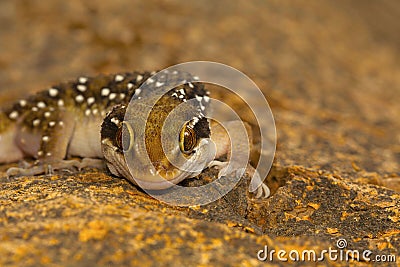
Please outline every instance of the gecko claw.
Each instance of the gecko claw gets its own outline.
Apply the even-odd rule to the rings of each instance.
[[[264,198],[268,198],[270,195],[270,190],[268,186],[263,183],[261,183],[259,187],[255,190],[257,191],[255,195],[256,200],[257,199]]]
[[[257,170],[252,167],[248,169],[248,173],[252,178],[250,182],[249,191],[255,194],[254,198],[257,199],[264,198],[268,198],[270,195],[270,190],[268,186],[264,183],[259,174]]]

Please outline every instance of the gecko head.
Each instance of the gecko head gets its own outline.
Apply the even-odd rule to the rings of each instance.
[[[115,106],[103,121],[101,133],[103,154],[110,170],[114,175],[122,176],[144,189],[159,190],[168,188],[187,178],[195,176],[201,172],[215,158],[215,146],[210,137],[209,121],[203,116],[198,114],[196,109],[177,112],[177,116],[188,118],[185,122],[174,117],[167,118],[173,109],[181,103],[182,98],[171,96],[176,95],[176,89],[161,97],[152,108],[146,120],[142,110],[148,106],[145,100],[131,103],[129,108],[124,105]]]

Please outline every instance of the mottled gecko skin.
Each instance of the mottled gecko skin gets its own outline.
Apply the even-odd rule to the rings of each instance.
[[[162,82],[149,79],[155,72],[144,72],[122,73],[110,75],[101,75],[94,77],[80,77],[74,81],[59,84],[15,103],[12,107],[0,112],[0,162],[15,162],[27,157],[37,158],[35,165],[27,169],[13,168],[8,170],[7,175],[34,175],[48,172],[54,169],[77,167],[98,166],[99,161],[65,161],[70,157],[81,157],[85,159],[103,159],[112,173],[118,176],[123,176],[137,185],[137,178],[141,179],[140,185],[146,189],[164,189],[185,179],[196,175],[217,157],[225,155],[229,137],[225,137],[221,140],[212,140],[217,144],[217,155],[206,149],[211,134],[209,122],[204,116],[203,112],[206,108],[209,101],[209,93],[201,83],[191,83],[193,77],[187,73],[165,71]],[[198,106],[180,132],[166,132],[178,140],[167,148],[169,156],[176,157],[183,155],[188,162],[189,171],[179,171],[167,159],[161,147],[161,125],[172,110],[181,103],[192,99],[198,100]],[[123,121],[130,99],[139,106],[134,113],[135,120],[140,121],[143,115],[140,106],[152,100],[153,90],[143,90],[139,88],[144,82],[152,85],[155,90],[169,80],[180,80],[186,83],[171,90],[159,99],[152,109],[144,130],[145,142],[142,148],[135,141],[135,125],[122,131],[127,124]],[[136,173],[132,174],[127,167],[123,153],[128,148],[122,141],[122,135],[127,138],[129,149],[133,149],[135,161],[138,167]],[[153,179],[154,173],[142,157],[144,153],[148,154],[150,161],[156,172],[171,183],[164,183]],[[270,194],[268,188],[263,184],[258,191],[257,196]],[[223,147],[222,151],[218,147]]]

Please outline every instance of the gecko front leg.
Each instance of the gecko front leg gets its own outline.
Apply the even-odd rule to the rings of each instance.
[[[260,198],[262,197],[267,198],[270,194],[270,190],[267,185],[264,184],[256,169],[253,168],[248,162],[252,142],[251,133],[251,128],[248,124],[241,121],[230,121],[223,124],[226,128],[225,128],[219,123],[212,121],[210,126],[211,130],[211,138],[216,145],[217,151],[215,159],[209,164],[209,167],[217,166],[221,169],[218,174],[218,178],[223,176],[234,175],[237,177],[242,177],[245,173],[252,177],[250,184],[254,189],[249,191],[255,192],[255,198]],[[237,130],[244,125],[248,134],[243,134],[243,132]],[[223,161],[217,160],[226,156],[228,161]],[[232,158],[232,150],[235,154]]]

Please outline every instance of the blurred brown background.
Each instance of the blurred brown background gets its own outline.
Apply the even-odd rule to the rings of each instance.
[[[325,169],[351,175],[361,170],[378,173],[383,176],[398,176],[400,156],[400,123],[398,116],[400,109],[399,23],[400,5],[397,1],[307,1],[129,1],[125,0],[103,1],[20,1],[0,1],[0,102],[5,104],[32,91],[38,91],[58,82],[68,80],[82,74],[91,75],[120,71],[160,69],[178,63],[194,60],[209,60],[228,64],[246,73],[262,88],[272,108],[276,121],[278,133],[277,163],[284,166],[295,165]]]

